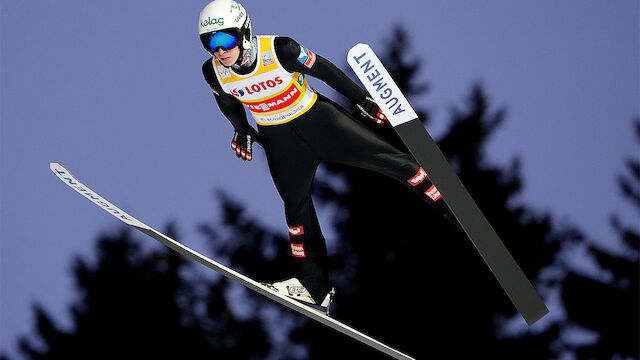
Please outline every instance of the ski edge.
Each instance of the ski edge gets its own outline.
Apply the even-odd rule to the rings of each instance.
[[[258,282],[219,263],[201,254],[148,226],[117,207],[89,188],[72,175],[67,169],[57,162],[50,162],[50,168],[55,175],[67,185],[121,221],[135,228],[173,250],[213,270],[230,279],[240,283],[246,287],[303,315],[387,355],[400,360],[415,360],[415,359],[351,327],[285,296],[279,294],[262,285]]]

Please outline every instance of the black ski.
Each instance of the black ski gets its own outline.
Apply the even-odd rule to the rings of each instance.
[[[518,311],[530,326],[549,312],[543,301],[498,236],[447,161],[437,145],[423,126],[415,112],[368,44],[358,44],[348,51],[347,61],[366,88],[388,118],[394,129],[417,161],[428,173],[428,177],[441,193],[444,200]]]

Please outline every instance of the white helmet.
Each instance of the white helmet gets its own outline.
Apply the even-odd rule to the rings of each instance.
[[[225,30],[233,32],[238,36],[240,50],[248,49],[251,45],[251,25],[249,17],[244,7],[235,1],[231,0],[215,0],[210,3],[200,12],[199,21],[199,35],[204,47],[208,52],[213,53],[208,44],[209,36],[214,32]]]

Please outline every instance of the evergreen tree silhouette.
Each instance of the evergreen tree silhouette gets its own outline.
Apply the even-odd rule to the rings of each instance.
[[[582,238],[581,242],[588,247],[589,252],[601,269],[610,275],[608,279],[593,278],[571,270],[567,275],[562,288],[562,297],[569,319],[564,327],[579,326],[596,332],[598,337],[594,344],[579,346],[565,345],[571,350],[575,351],[578,359],[591,359],[640,358],[640,309],[640,236],[637,222],[632,226],[623,224],[616,213],[611,218],[611,225],[620,238],[619,243],[626,249],[625,254],[614,254]],[[640,162],[636,157],[626,160],[626,174],[619,176],[618,181],[622,196],[640,213]],[[635,119],[634,124],[635,135],[640,144],[640,119]]]
[[[262,322],[257,319],[239,320],[231,312],[224,296],[227,285],[224,281],[187,281],[182,274],[190,269],[190,263],[169,249],[159,246],[151,250],[144,250],[127,228],[114,235],[102,235],[97,242],[97,260],[92,264],[80,258],[74,259],[73,270],[78,294],[70,308],[73,325],[69,330],[59,328],[43,306],[35,304],[36,332],[31,336],[22,336],[19,342],[21,353],[28,359],[109,359],[166,358],[192,359],[203,358],[262,358],[269,352]],[[169,226],[166,233],[175,238],[174,226]]]

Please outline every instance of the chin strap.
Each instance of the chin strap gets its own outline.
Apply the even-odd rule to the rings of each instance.
[[[247,50],[244,56],[240,56],[236,62],[232,67],[235,69],[239,69],[243,67],[248,67],[252,66],[257,57],[257,39],[252,37],[250,46]]]

